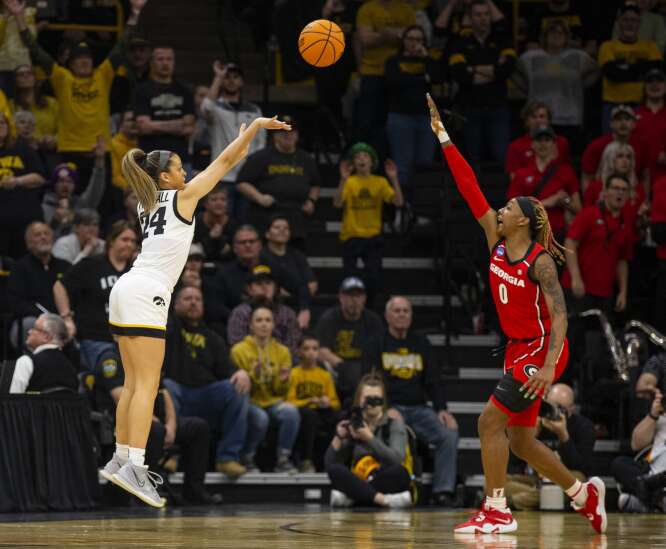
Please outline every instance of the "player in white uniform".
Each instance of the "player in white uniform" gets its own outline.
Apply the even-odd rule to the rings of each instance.
[[[138,210],[143,233],[142,250],[130,271],[122,276],[113,287],[109,302],[109,322],[111,331],[118,343],[125,374],[125,381],[116,412],[116,452],[101,472],[104,477],[154,507],[162,507],[164,502],[155,488],[163,480],[144,465],[145,448],[150,428],[165,350],[165,332],[171,293],[185,264],[194,232],[193,216],[198,203],[247,153],[249,145],[259,129],[290,130],[290,126],[273,118],[257,118],[248,127],[242,126],[239,136],[203,171],[186,184],[182,162],[178,155],[169,151],[153,151],[147,154],[139,149],[131,149],[123,159],[121,171],[139,200]]]

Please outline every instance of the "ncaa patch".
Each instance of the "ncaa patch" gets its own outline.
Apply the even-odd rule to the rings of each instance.
[[[532,364],[528,364],[523,367],[524,374],[528,377],[530,377],[536,373],[540,369],[535,365]]]
[[[155,305],[164,307],[165,305],[165,300],[160,296],[157,296],[153,297],[153,302]]]
[[[103,376],[108,379],[108,378],[112,378],[116,376],[117,372],[117,361],[114,359],[105,359],[102,364],[102,368]]]
[[[504,256],[505,255],[505,251],[504,247],[498,247],[496,250],[496,255],[500,257]]]

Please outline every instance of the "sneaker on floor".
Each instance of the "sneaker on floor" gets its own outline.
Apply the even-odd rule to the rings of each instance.
[[[157,486],[163,484],[163,480],[161,476],[148,470],[148,466],[141,466],[135,465],[128,461],[113,476],[113,482],[118,486],[137,497],[149,505],[158,508],[164,507],[165,501],[160,496],[157,491]]]
[[[242,476],[248,472],[247,468],[237,461],[229,460],[231,461],[218,461],[216,464],[216,471],[225,475],[230,479],[234,479],[238,478]]]
[[[103,477],[110,482],[115,482],[112,476],[120,470],[120,469],[128,460],[119,456],[114,452],[113,456],[109,461],[100,472]]]
[[[618,498],[618,510],[622,512],[633,513],[647,513],[649,510],[647,506],[636,496],[632,494],[625,493],[621,493]]]
[[[448,492],[438,492],[432,494],[431,500],[433,505],[446,509],[450,509],[457,506],[456,498],[455,494]]]
[[[296,474],[298,470],[289,458],[283,457],[278,459],[273,472],[277,473]]]
[[[486,506],[485,499],[480,509],[467,521],[458,525],[454,528],[454,532],[460,534],[474,534],[478,533],[483,534],[498,533],[496,534],[515,532],[518,527],[517,523],[509,509],[502,511]]]
[[[303,460],[300,465],[299,470],[300,473],[311,474],[316,473],[316,469],[312,461],[310,460]]]
[[[254,460],[254,456],[252,455],[241,456],[241,465],[246,468],[246,473],[259,473],[261,472]]]
[[[605,533],[607,525],[607,518],[605,508],[605,486],[602,480],[598,477],[592,477],[588,482],[584,483],[584,487],[587,491],[587,499],[584,505],[580,507],[573,502],[571,504],[574,509],[589,520],[594,530],[598,533]]]
[[[340,491],[332,489],[330,495],[330,507],[350,507],[354,505],[354,501],[347,496],[347,495]]]
[[[409,491],[404,491],[399,493],[385,494],[384,496],[384,500],[387,507],[392,508],[406,508],[412,506],[412,502],[411,495]]]

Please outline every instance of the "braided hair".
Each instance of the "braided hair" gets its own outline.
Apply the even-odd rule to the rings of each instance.
[[[558,265],[562,265],[566,262],[565,253],[565,248],[554,237],[549,221],[547,212],[544,206],[537,198],[522,196],[515,199],[523,213],[530,221],[530,233],[533,239],[539,243],[553,259]]]

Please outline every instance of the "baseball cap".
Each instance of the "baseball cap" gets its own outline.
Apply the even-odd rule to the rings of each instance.
[[[246,283],[249,284],[260,281],[267,280],[274,281],[271,269],[268,265],[261,265],[261,264],[254,267],[248,275],[246,279]]]
[[[539,126],[532,131],[531,134],[532,139],[538,139],[544,137],[548,137],[555,140],[556,135],[552,127],[548,126]]]
[[[640,8],[636,2],[630,1],[626,1],[620,6],[618,11],[620,15],[624,14],[628,11],[632,11],[639,15],[641,14]]]
[[[93,57],[93,52],[89,45],[86,42],[82,41],[73,46],[70,51],[68,59],[67,58],[68,63],[74,60],[75,58],[84,56]]]
[[[618,116],[623,114],[633,119],[637,118],[636,117],[634,109],[630,105],[620,104],[613,108],[611,112],[611,120]]]
[[[652,68],[645,74],[644,79],[646,81],[658,80],[659,81],[666,81],[666,73],[662,69],[658,68]]]
[[[242,77],[244,74],[241,68],[237,63],[231,62],[230,63],[226,63],[225,67],[228,72],[234,72],[238,74]]]
[[[205,252],[203,246],[199,243],[197,243],[193,242],[190,247],[189,253],[188,254],[188,258],[197,256],[201,258],[201,259],[205,259]]]
[[[366,288],[363,282],[360,278],[352,276],[344,279],[340,285],[339,292],[344,293],[355,291],[360,291],[365,292]]]

